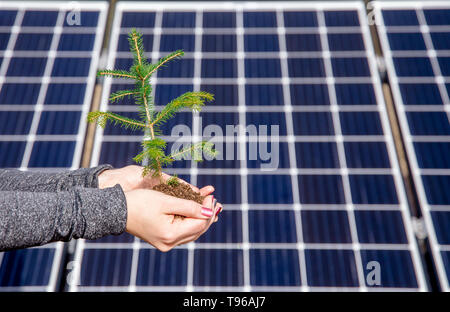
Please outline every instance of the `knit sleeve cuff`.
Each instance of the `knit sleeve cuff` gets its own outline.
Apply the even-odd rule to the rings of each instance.
[[[71,175],[73,179],[73,186],[81,186],[89,188],[98,188],[98,176],[104,171],[110,169],[114,167],[108,164],[104,164],[99,166],[91,168],[82,168],[72,171]]]
[[[127,214],[126,197],[120,185],[118,183],[113,187],[103,189],[85,188],[78,188],[77,199],[80,209],[78,215],[77,221],[79,237],[87,239],[97,239],[107,235],[118,235],[124,232],[126,228]]]

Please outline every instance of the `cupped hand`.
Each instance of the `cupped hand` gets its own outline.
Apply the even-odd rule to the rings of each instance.
[[[151,189],[155,186],[160,183],[159,178],[153,177],[150,173],[143,178],[142,174],[144,167],[135,165],[130,165],[122,168],[105,170],[98,175],[98,185],[100,189],[114,186],[119,183],[124,192],[140,189]],[[200,189],[190,184],[183,180],[178,178],[180,182],[188,185],[196,192],[203,196],[207,196],[214,192],[214,186],[206,186]],[[172,176],[163,173],[163,180],[166,181]]]
[[[178,245],[186,243],[195,240],[207,230],[216,219],[216,215],[221,208],[221,204],[213,206],[213,196],[206,196],[202,205],[193,201],[176,198],[156,191],[144,189],[138,189],[125,192],[128,214],[127,218],[126,231],[144,240],[158,249],[165,252]],[[175,215],[180,215],[186,218],[176,218]]]

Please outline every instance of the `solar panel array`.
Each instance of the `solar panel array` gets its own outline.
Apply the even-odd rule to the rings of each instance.
[[[1,1],[0,7],[0,168],[8,168],[57,170],[62,168],[73,169],[78,168],[80,163],[86,127],[85,120],[90,107],[92,91],[95,83],[95,75],[105,24],[107,6],[106,2],[81,3],[46,2],[9,2]],[[62,242],[36,248],[0,253],[0,291],[15,290],[52,291],[56,290],[60,270],[63,247]]]
[[[405,143],[421,208],[432,249],[435,264],[442,290],[450,291],[450,197],[448,193],[450,186],[450,125],[449,121],[450,115],[450,3],[427,1],[414,3],[386,2],[376,2],[375,9],[378,28],[399,120]]]
[[[173,126],[183,124],[190,134],[187,138],[195,140],[207,131],[207,125],[220,125],[224,137],[215,138],[220,154],[229,158],[202,162],[180,161],[168,170],[197,185],[215,185],[216,197],[225,205],[220,220],[196,242],[181,246],[168,253],[162,253],[136,238],[126,234],[94,241],[78,241],[75,257],[75,280],[70,285],[70,291],[117,290],[251,290],[427,290],[400,174],[383,98],[363,2],[329,3],[262,2],[255,4],[224,3],[117,3],[107,67],[128,69],[131,60],[126,37],[133,26],[143,33],[147,57],[154,61],[176,49],[184,49],[184,59],[172,63],[152,78],[155,103],[161,105],[189,90],[214,92],[216,100],[200,114],[180,113],[163,130],[170,142],[178,140],[176,134],[171,131]],[[97,131],[91,166],[101,163],[125,166],[138,151],[143,134],[107,126],[104,131]],[[269,146],[280,149],[277,170],[263,169],[271,160],[259,158],[252,160],[247,157],[257,141],[271,140],[274,131],[262,136],[248,135],[242,130],[227,137],[226,125],[279,125],[280,143]],[[134,117],[138,112],[131,100],[108,105],[109,93],[129,86],[126,81],[105,79],[101,108]],[[372,286],[367,278],[375,260],[381,267],[381,284]]]

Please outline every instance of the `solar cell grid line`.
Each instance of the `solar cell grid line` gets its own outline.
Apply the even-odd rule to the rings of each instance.
[[[155,101],[161,105],[184,91],[217,89],[216,100],[201,113],[203,126],[216,123],[223,127],[227,124],[279,124],[281,129],[280,146],[285,152],[279,170],[266,173],[245,158],[230,162],[218,160],[193,166],[187,161],[167,170],[198,184],[211,183],[217,185],[217,192],[225,194],[225,210],[219,223],[195,243],[176,248],[170,261],[183,278],[175,283],[157,280],[155,276],[165,269],[155,264],[162,259],[160,253],[151,253],[152,259],[143,250],[154,251],[152,247],[127,235],[93,242],[81,242],[78,246],[76,256],[82,283],[69,290],[197,290],[201,291],[240,290],[364,290],[422,290],[426,288],[400,178],[379,82],[376,76],[369,31],[364,19],[364,8],[360,2],[336,3],[265,3],[251,4],[233,3],[147,4],[126,2],[117,6],[108,61],[109,69],[129,58],[121,44],[123,36],[135,25],[151,41],[147,53],[154,60],[166,54],[170,41],[163,38],[166,34],[184,36],[187,62],[176,65],[182,77],[175,77],[172,71],[153,77]],[[96,134],[92,165],[102,162],[114,146],[122,154],[110,159],[121,167],[130,159],[143,136],[107,129]],[[381,259],[382,265],[400,272],[398,276],[389,276],[385,286],[380,288],[365,287],[365,280],[358,282],[354,253],[356,245],[365,264],[369,258]],[[85,272],[97,268],[97,262],[109,252],[127,263],[122,268],[110,266],[111,270],[121,272],[123,279],[119,282],[87,282]],[[343,198],[341,176],[343,170],[337,161],[336,137],[332,114],[341,126],[345,163],[351,195]],[[131,102],[108,105],[107,100],[110,91],[119,87],[119,82],[105,79],[101,110],[136,113]],[[286,35],[315,35],[313,51],[289,51]],[[236,45],[230,44],[228,53],[222,46],[205,45],[204,36],[235,35]],[[236,141],[241,156],[247,156],[248,146],[252,141],[269,140],[271,136],[246,137],[241,132]],[[327,280],[326,268],[314,265],[324,260],[349,276],[340,276],[338,283]],[[358,72],[344,72],[347,76],[333,75],[335,66],[341,72],[354,58],[363,66],[365,76],[357,76]],[[195,135],[202,129],[192,115],[180,113],[176,123],[187,123]],[[357,37],[351,51],[342,51],[335,38],[345,34]],[[350,240],[348,204],[354,207],[357,238]],[[289,20],[289,14],[309,16],[316,24],[298,25],[300,18]],[[335,193],[319,194],[307,186],[315,184]],[[227,17],[213,25],[210,18],[217,12]],[[247,68],[271,67],[276,70],[260,71],[256,76]],[[326,25],[318,27],[317,12],[323,12]],[[399,258],[409,264],[404,270],[394,267]],[[330,77],[325,76],[323,61],[331,63]],[[320,228],[336,229],[335,240]],[[328,43],[330,50],[327,54],[317,42]],[[293,64],[307,68],[290,73]],[[368,157],[374,151],[382,156],[379,160]],[[388,225],[374,225],[375,220],[383,219]],[[286,188],[279,194],[271,189],[281,186]],[[249,44],[256,38],[267,45]],[[269,265],[279,260],[286,268]],[[386,180],[389,186],[387,190],[378,189]],[[204,264],[208,273],[201,273],[198,268]],[[330,103],[330,89],[334,89],[334,100]],[[288,274],[293,279],[278,279],[283,274]],[[226,89],[230,97],[218,96]],[[131,15],[136,25],[127,24]],[[312,154],[327,148],[331,152]],[[135,253],[139,248],[137,271]],[[226,135],[221,141],[234,140]],[[308,70],[313,77],[302,76]],[[179,21],[171,19],[178,13]],[[223,276],[220,272],[229,272],[229,276]],[[406,276],[408,282],[399,282]],[[256,184],[261,188],[255,193]],[[216,66],[220,73],[212,71]]]
[[[63,2],[23,2],[3,1],[0,5],[0,32],[8,35],[0,49],[0,56],[3,62],[0,68],[0,117],[4,121],[0,131],[0,167],[11,167],[26,170],[33,170],[38,167],[37,162],[48,161],[45,170],[60,170],[55,167],[78,168],[84,136],[84,123],[81,117],[85,117],[90,106],[90,95],[95,77],[89,81],[83,77],[65,77],[55,78],[52,72],[53,60],[58,57],[88,57],[93,61],[91,70],[95,70],[97,56],[94,52],[99,50],[101,42],[107,6],[106,2],[96,2],[79,6],[81,16],[87,27],[80,27],[81,35],[89,45],[81,45],[86,52],[77,51],[73,52],[69,50],[79,44],[77,30],[70,29],[64,22],[66,15],[72,8]],[[53,243],[44,246],[1,253],[0,262],[0,291],[56,291],[58,286],[58,276],[62,265],[63,243]],[[64,164],[46,154],[46,148],[55,154],[51,146],[60,143],[59,149],[64,149]],[[79,94],[63,88],[64,84],[70,83]],[[58,91],[61,87],[68,96],[58,96]],[[32,66],[29,72],[25,72],[20,66]],[[10,148],[20,143],[21,148]],[[79,144],[73,148],[66,144]],[[30,155],[35,163],[29,163]],[[78,88],[81,83],[85,84],[83,88]],[[56,122],[58,118],[66,123]],[[3,19],[5,14],[11,17]]]
[[[450,173],[447,160],[446,146],[450,140],[450,118],[449,81],[444,60],[449,55],[450,49],[447,43],[450,32],[450,5],[444,1],[414,2],[405,3],[376,1],[374,8],[382,49],[386,63],[394,100],[402,133],[405,139],[405,146],[427,233],[429,239],[441,289],[446,292],[450,290],[449,278],[450,267],[448,259],[449,242],[448,238],[448,219],[450,204],[445,198],[446,184]],[[401,66],[401,62],[405,62],[418,59],[424,66],[418,66],[416,71],[405,71]],[[408,42],[402,39],[408,37]]]

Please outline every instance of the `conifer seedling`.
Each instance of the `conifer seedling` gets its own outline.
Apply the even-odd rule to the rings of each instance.
[[[167,142],[160,138],[162,134],[160,127],[182,109],[189,109],[195,112],[199,112],[205,103],[214,100],[213,95],[206,92],[187,92],[172,100],[159,111],[155,111],[155,105],[151,96],[152,90],[150,83],[151,76],[158,70],[166,66],[168,62],[178,59],[185,54],[182,50],[176,51],[159,60],[156,64],[150,64],[146,59],[144,53],[142,35],[134,29],[128,35],[129,46],[134,58],[132,66],[129,70],[99,70],[97,76],[102,77],[106,76],[115,78],[135,80],[134,89],[128,90],[121,90],[111,94],[108,100],[112,103],[131,96],[138,106],[140,120],[125,117],[115,113],[97,111],[88,113],[88,122],[95,122],[104,129],[108,121],[114,125],[119,125],[125,129],[138,130],[144,130],[145,135],[141,145],[144,150],[133,158],[135,162],[144,165],[143,176],[150,174],[159,178],[160,184],[153,188],[174,196],[195,200],[201,203],[202,199],[199,194],[193,193],[190,188],[177,182],[176,177],[164,182],[162,172],[162,168],[177,160],[190,158],[196,161],[200,161],[203,153],[213,160],[218,154],[213,148],[213,143],[205,141],[195,143],[172,153],[166,154]],[[182,191],[174,191],[175,188],[182,188]],[[190,192],[194,194],[185,194]]]

